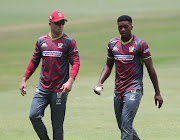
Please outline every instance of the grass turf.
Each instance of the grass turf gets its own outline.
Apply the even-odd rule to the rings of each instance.
[[[109,78],[104,85],[104,90],[101,96],[98,96],[93,93],[93,87],[97,82],[106,60],[106,46],[110,39],[120,34],[117,31],[116,18],[122,14],[128,14],[132,16],[134,28],[133,33],[148,43],[152,55],[155,68],[157,72],[162,95],[164,99],[164,105],[160,110],[155,107],[153,99],[154,93],[152,85],[147,74],[146,69],[144,69],[144,95],[138,112],[134,122],[134,126],[142,140],[157,140],[180,139],[180,117],[179,106],[178,102],[180,98],[179,93],[180,60],[179,55],[179,42],[180,32],[179,28],[180,16],[179,12],[180,10],[178,6],[180,2],[178,0],[166,1],[162,4],[160,0],[152,1],[138,1],[136,8],[133,3],[116,1],[113,3],[109,1],[94,0],[86,4],[83,0],[65,2],[61,3],[57,1],[60,5],[47,1],[42,2],[32,1],[27,3],[19,0],[17,1],[11,1],[11,5],[6,1],[2,2],[0,8],[0,14],[4,22],[0,22],[1,40],[0,63],[0,92],[1,96],[0,101],[0,139],[5,140],[31,140],[38,139],[28,118],[31,101],[38,81],[40,70],[40,66],[36,71],[29,81],[27,90],[28,94],[25,98],[20,96],[19,87],[21,79],[32,56],[37,38],[49,31],[47,15],[54,10],[61,10],[66,16],[69,21],[65,26],[64,32],[71,36],[76,40],[80,54],[81,62],[81,66],[79,74],[73,86],[73,89],[68,98],[66,116],[64,126],[64,134],[66,140],[99,140],[120,139],[120,133],[117,127],[113,107],[114,70]],[[48,106],[43,119],[47,127],[49,135],[52,139],[52,132],[50,118],[50,110]]]

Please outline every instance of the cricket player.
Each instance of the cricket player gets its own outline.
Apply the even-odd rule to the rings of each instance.
[[[22,96],[26,95],[26,82],[31,76],[39,65],[41,58],[42,60],[41,73],[40,75],[39,84],[36,88],[35,94],[33,98],[29,117],[35,130],[37,134],[41,140],[49,140],[45,125],[44,124],[41,119],[44,115],[45,108],[50,104],[51,112],[51,116],[53,131],[53,140],[63,140],[63,124],[65,115],[67,96],[71,89],[79,70],[80,63],[79,60],[79,55],[75,40],[69,36],[63,33],[64,24],[68,21],[64,17],[63,13],[57,11],[53,11],[49,16],[49,20],[50,32],[43,36],[38,39],[36,44],[34,53],[25,73],[20,86],[20,89]],[[69,76],[69,62],[72,66]]]
[[[143,92],[143,62],[146,67],[155,90],[155,94],[154,98],[155,100],[155,104],[159,103],[158,107],[160,108],[163,104],[163,100],[160,93],[157,76],[154,68],[150,53],[149,48],[146,42],[132,34],[131,32],[133,28],[132,23],[132,18],[127,15],[121,15],[117,20],[118,28],[120,36],[111,39],[108,45],[107,50],[108,54],[106,64],[103,70],[98,83],[94,88],[94,92],[100,96],[100,92],[97,91],[96,88],[99,87],[103,88],[103,84],[110,74],[115,62],[116,72],[115,84],[114,93],[114,105],[115,113],[119,129],[121,130],[121,140],[141,140],[133,127],[133,121],[139,106]]]

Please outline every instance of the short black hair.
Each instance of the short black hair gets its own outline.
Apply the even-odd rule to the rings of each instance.
[[[117,20],[117,22],[125,21],[129,21],[132,25],[132,18],[130,16],[126,15],[124,15],[120,16]]]

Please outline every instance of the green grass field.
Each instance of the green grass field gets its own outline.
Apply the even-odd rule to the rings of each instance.
[[[148,43],[152,56],[155,68],[158,76],[161,92],[164,100],[164,104],[160,110],[154,105],[153,95],[154,97],[154,91],[146,70],[144,68],[144,94],[136,117],[134,122],[134,126],[142,140],[180,140],[180,102],[179,104],[180,97],[179,93],[180,89],[180,54],[179,56],[180,49],[179,45],[180,31],[179,25],[180,21],[180,0],[167,1],[155,0],[126,1],[128,2],[117,0],[112,1],[106,0],[92,0],[88,2],[82,0],[72,1],[74,0],[62,1],[34,1],[11,0],[7,1],[2,1],[0,7],[0,18],[1,16],[0,28],[1,47],[0,56],[0,140],[39,140],[28,118],[31,102],[35,91],[35,87],[39,80],[40,66],[29,80],[27,89],[28,95],[23,98],[20,94],[19,87],[23,76],[29,62],[34,51],[36,41],[41,36],[49,32],[48,19],[49,14],[55,10],[59,10],[63,12],[65,16],[69,21],[65,26],[64,32],[76,40],[80,54],[81,65],[79,74],[73,86],[73,89],[68,98],[66,116],[64,124],[64,134],[65,140],[119,140],[121,135],[116,123],[113,106],[114,70],[104,85],[104,90],[101,96],[98,96],[93,93],[93,89],[98,80],[106,60],[106,47],[110,39],[119,35],[116,24],[116,20],[120,15],[125,14],[132,16],[134,25],[133,32],[134,34]],[[48,106],[45,112],[45,116],[43,119],[47,128],[50,138],[52,138],[52,131],[50,117],[50,110]]]

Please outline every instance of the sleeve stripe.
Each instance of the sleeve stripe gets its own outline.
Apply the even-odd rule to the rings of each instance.
[[[107,58],[111,59],[115,59],[114,58],[107,56]]]
[[[146,58],[142,58],[142,60],[145,60],[151,58],[151,56],[150,56]]]

